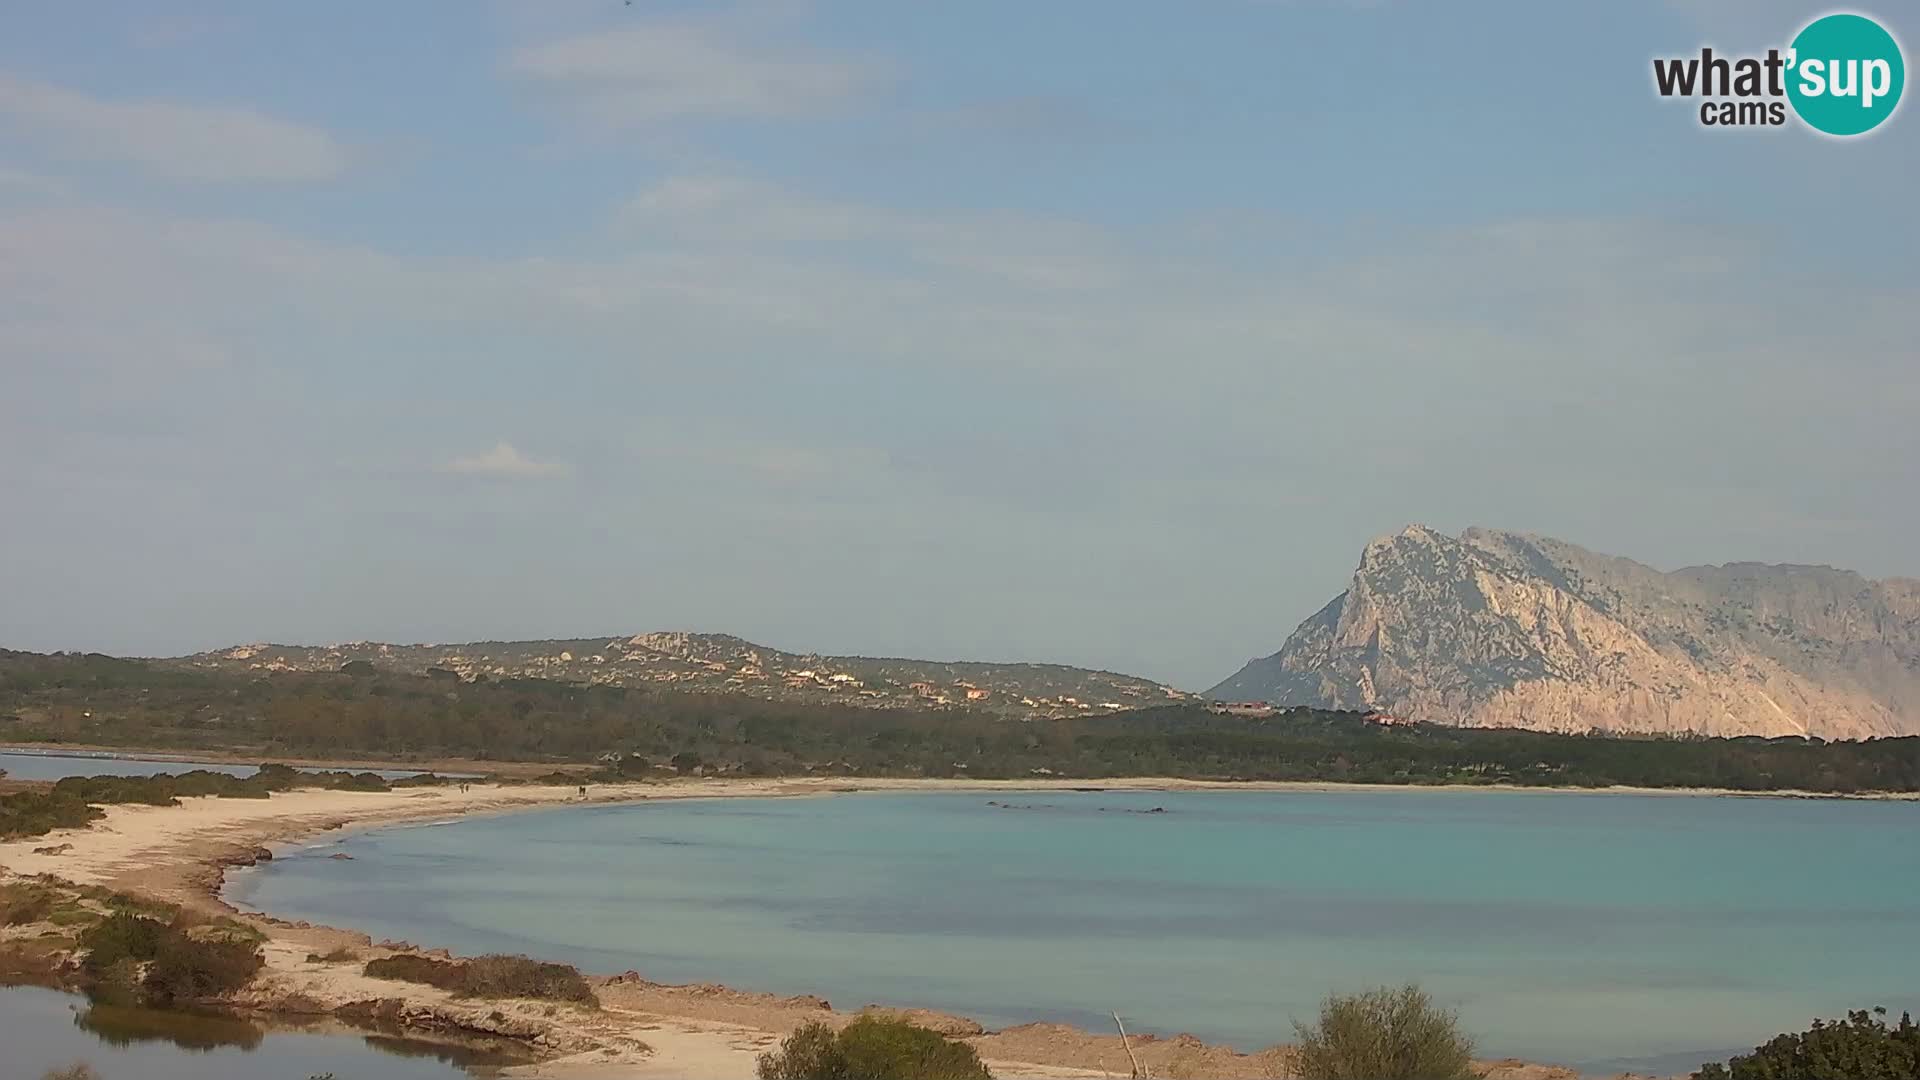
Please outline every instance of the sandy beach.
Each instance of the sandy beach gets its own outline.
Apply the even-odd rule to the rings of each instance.
[[[111,806],[93,826],[0,844],[0,868],[11,875],[48,875],[241,918],[266,934],[266,968],[236,1004],[266,1013],[306,1015],[362,1011],[426,1030],[461,1030],[513,1037],[538,1049],[544,1060],[512,1070],[514,1075],[547,1078],[676,1078],[680,1080],[742,1080],[752,1075],[755,1058],[804,1021],[844,1023],[858,1012],[808,997],[785,998],[716,986],[667,986],[647,982],[643,973],[593,973],[603,1007],[597,1011],[547,1003],[460,1000],[427,986],[368,978],[360,970],[367,959],[413,948],[400,942],[373,942],[358,932],[235,912],[218,897],[225,867],[257,850],[336,830],[583,804],[576,787],[485,785],[365,793],[305,789],[261,799],[192,798],[175,807]],[[992,791],[1094,788],[1109,790],[1275,789],[1340,790],[1340,785],[1227,784],[1147,779],[1100,781],[983,781],[810,778],[754,780],[694,779],[588,787],[587,804],[713,797],[804,797],[856,791],[944,790]],[[915,1011],[914,1020],[972,1042],[1000,1077],[1087,1078],[1129,1074],[1128,1060],[1117,1036],[1037,1023],[990,1033],[961,1017]],[[1250,1055],[1204,1044],[1189,1036],[1138,1036],[1132,1049],[1157,1076],[1209,1080],[1283,1075],[1287,1052],[1278,1048]],[[1571,1080],[1571,1070],[1515,1062],[1488,1063],[1490,1080]],[[353,954],[347,961],[317,959],[340,948]]]

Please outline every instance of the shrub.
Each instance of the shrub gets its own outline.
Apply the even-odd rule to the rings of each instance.
[[[1381,988],[1350,996],[1332,995],[1324,1002],[1316,1024],[1311,1027],[1296,1022],[1299,1071],[1304,1080],[1471,1080],[1471,1041],[1459,1032],[1455,1014],[1435,1006],[1419,987],[1410,985],[1397,989]]]
[[[121,911],[112,913],[79,935],[79,944],[87,952],[82,965],[89,975],[97,977],[123,960],[138,963],[152,960],[158,952],[160,940],[169,932],[166,925],[153,919]]]
[[[120,1004],[147,1003],[161,1005],[220,996],[243,987],[264,964],[253,938],[212,934],[194,938],[183,925],[171,925],[140,915],[117,910],[83,932],[77,942],[86,952],[82,965],[97,999]]]
[[[249,982],[264,964],[261,954],[251,943],[228,940],[195,940],[177,931],[163,936],[142,984],[149,1004],[163,1005],[212,998],[238,990]]]
[[[462,996],[489,997],[523,997],[547,1000],[593,1003],[597,1000],[590,986],[580,972],[570,965],[539,962],[520,956],[486,955],[465,963],[462,986],[455,992]]]
[[[1694,1080],[1909,1080],[1920,1075],[1920,1029],[1905,1012],[1896,1027],[1887,1027],[1884,1008],[1850,1011],[1845,1021],[1814,1020],[1808,1032],[1780,1034],[1750,1054],[1733,1056],[1726,1064],[1707,1064],[1693,1074]]]
[[[458,990],[462,982],[461,964],[413,954],[404,953],[370,960],[365,964],[363,971],[368,977],[424,984],[451,991]]]
[[[99,1080],[99,1074],[88,1064],[84,1062],[76,1062],[67,1066],[50,1069],[43,1073],[41,1080]]]
[[[846,1080],[849,1070],[836,1033],[824,1023],[814,1021],[803,1025],[783,1040],[779,1049],[760,1055],[757,1061],[756,1074],[759,1080]]]
[[[899,1019],[862,1017],[836,1034],[824,1024],[815,1022],[802,1026],[782,1042],[780,1049],[760,1056],[757,1066],[758,1080],[991,1080],[991,1075],[972,1047]]]
[[[104,815],[103,811],[72,795],[59,795],[51,792],[24,791],[0,796],[0,840],[42,835],[55,829],[83,827]]]
[[[415,954],[401,954],[369,961],[363,969],[368,976],[431,985],[462,997],[516,997],[598,1004],[590,985],[577,969],[569,965],[538,962],[522,956],[488,955],[465,961],[442,960]]]

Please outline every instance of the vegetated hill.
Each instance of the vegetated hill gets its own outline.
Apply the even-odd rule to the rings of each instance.
[[[265,673],[188,668],[94,655],[0,652],[0,742],[74,743],[191,751],[215,748],[259,755],[429,761],[439,758],[572,763],[628,778],[686,774],[1104,778],[1126,776],[1369,782],[1403,784],[1633,785],[1836,792],[1920,790],[1920,737],[1828,743],[1794,737],[1722,739],[1570,735],[1503,729],[1384,725],[1360,713],[1307,708],[1226,713],[1192,702],[1048,720],[959,707],[904,709],[762,699],[741,695],[519,679],[466,682],[359,667],[351,671]]]
[[[956,662],[798,654],[757,645],[729,635],[668,632],[627,637],[406,645],[366,642],[322,646],[244,645],[172,661],[197,668],[262,672],[333,671],[359,661],[384,670],[421,674],[436,670],[470,681],[479,678],[540,678],[588,684],[633,687],[645,685],[704,692],[741,694],[770,700],[844,702],[875,707],[973,706],[998,713],[1055,717],[1078,713],[1106,712],[1188,698],[1184,692],[1143,679],[1115,673],[1051,664]]]
[[[1920,733],[1920,580],[1870,578],[1829,567],[1741,563],[1664,572],[1545,537],[1475,528],[1455,538],[1414,525],[1368,544],[1347,590],[1297,628],[1276,654],[1254,660],[1208,692],[1214,698],[1384,711],[1407,720],[1559,731],[1787,735],[1851,738]]]

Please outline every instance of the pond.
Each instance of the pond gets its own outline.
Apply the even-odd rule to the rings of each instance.
[[[0,750],[0,774],[11,780],[56,780],[76,776],[121,776],[140,777],[202,770],[240,777],[252,776],[258,769],[256,764],[194,761],[183,757],[95,754],[67,751],[15,750]],[[423,770],[393,769],[371,769],[358,766],[345,766],[346,771],[371,772],[390,780],[420,775]],[[304,772],[332,771],[304,765],[298,769]],[[468,778],[475,774],[443,773],[447,777]]]
[[[84,1061],[104,1080],[298,1080],[330,1074],[335,1080],[444,1080],[493,1075],[499,1067],[529,1060],[524,1051],[510,1044],[455,1044],[352,1029],[332,1022],[310,1027],[265,1025],[237,1017],[90,1005],[82,997],[35,987],[0,987],[0,1079],[36,1080],[49,1070]]]

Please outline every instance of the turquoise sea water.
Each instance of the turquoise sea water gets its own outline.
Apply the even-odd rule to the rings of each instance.
[[[1191,1033],[1249,1048],[1286,1040],[1327,991],[1416,980],[1459,1011],[1485,1053],[1603,1068],[1686,1068],[1826,1015],[1873,1004],[1920,1009],[1920,804],[1509,792],[1360,790],[1325,792],[870,794],[787,800],[710,800],[556,810],[348,835],[237,875],[230,898],[271,912],[462,951],[514,950],[606,972],[632,968],[659,982],[709,981],[784,993],[819,993],[843,1008],[873,1001],[959,1011],[993,1027],[1045,1018],[1101,1027],[1109,1009],[1145,1030]]]

